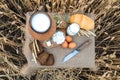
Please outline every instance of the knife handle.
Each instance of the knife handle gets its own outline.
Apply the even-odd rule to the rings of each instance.
[[[77,47],[78,52],[79,51],[86,47],[92,43],[92,40],[90,39],[86,41]]]

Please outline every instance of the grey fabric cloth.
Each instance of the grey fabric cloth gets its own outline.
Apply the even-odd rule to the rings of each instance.
[[[29,19],[30,17],[30,13],[27,13],[26,17],[27,19],[26,23],[25,36],[25,41],[23,49],[23,52],[28,62],[28,64],[23,67],[21,71],[23,74],[30,73],[30,71],[33,72],[31,71],[36,70],[40,68],[85,68],[83,67],[88,68],[94,68],[95,66],[95,38],[93,37],[92,36],[88,38],[84,36],[80,36],[80,37],[76,35],[76,36],[73,37],[73,42],[74,40],[77,44],[77,46],[78,46],[85,41],[89,39],[93,40],[91,41],[93,42],[84,49],[79,52],[79,54],[78,54],[72,58],[68,61],[64,63],[62,63],[63,58],[73,50],[74,49],[64,49],[60,46],[54,48],[44,49],[47,51],[53,54],[55,59],[55,62],[53,66],[41,66],[38,61],[38,63],[34,63],[34,61],[32,61],[33,57],[31,51],[29,47],[29,43],[34,40],[33,39],[33,38],[29,33],[27,28]]]
[[[88,37],[82,36],[80,37],[76,35],[76,36],[73,37],[73,42],[74,40],[77,44],[77,46],[78,46],[84,42],[85,41],[89,39],[93,40],[91,41],[93,42],[78,53],[80,54],[77,54],[77,55],[73,57],[69,60],[64,63],[62,62],[63,58],[73,50],[75,49],[64,49],[60,46],[54,48],[48,49],[46,49],[46,50],[54,55],[55,59],[55,63],[53,67],[58,67],[62,68],[60,67],[67,68],[72,67],[70,68],[75,67],[75,68],[78,67],[94,67],[95,65],[95,49],[94,44],[95,46],[94,41],[94,37],[86,38]]]

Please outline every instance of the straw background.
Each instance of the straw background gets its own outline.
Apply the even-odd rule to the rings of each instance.
[[[120,80],[120,0],[0,0],[0,80]],[[28,76],[22,76],[19,72],[22,66],[26,63],[26,59],[22,53],[23,42],[25,41],[24,37],[24,31],[26,19],[25,14],[29,11],[35,11],[38,10],[46,11],[50,12],[69,13],[74,13],[79,12],[84,14],[85,13],[91,13],[95,14],[95,32],[97,36],[96,37],[96,45],[95,43],[96,49],[96,65],[99,66],[95,69],[84,68],[84,69],[77,68],[73,69],[59,69],[61,68],[55,69],[41,69],[36,72],[38,73],[34,73]]]

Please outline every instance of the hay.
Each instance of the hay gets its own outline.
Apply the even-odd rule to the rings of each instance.
[[[20,79],[28,80],[32,80],[30,79],[37,80],[45,80],[49,79],[50,80],[62,80],[67,79],[76,80],[80,79],[87,80],[119,80],[120,78],[120,0],[1,0],[0,3],[0,79],[3,80],[22,80]],[[50,11],[48,12],[71,13],[77,13],[75,12],[84,13],[91,13],[95,14],[95,32],[97,36],[96,37],[96,62],[97,66],[98,66],[96,70],[86,69],[79,69],[81,68],[73,69],[42,69],[40,70],[36,73],[32,75],[25,77],[26,76],[21,76],[19,73],[20,68],[26,63],[26,61],[23,54],[22,53],[22,48],[24,40],[24,36],[25,18],[25,13],[29,11],[37,11],[35,10]]]

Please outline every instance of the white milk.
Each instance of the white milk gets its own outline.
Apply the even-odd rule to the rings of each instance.
[[[67,34],[72,36],[76,35],[79,31],[80,30],[80,26],[76,23],[72,23],[72,24],[68,26],[67,30]]]
[[[50,20],[48,16],[42,13],[38,14],[37,14],[32,17],[31,21],[31,25],[34,30],[38,32],[44,32],[48,30],[50,26]]]

